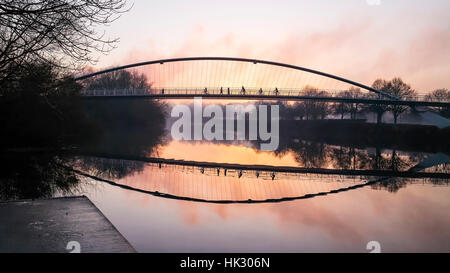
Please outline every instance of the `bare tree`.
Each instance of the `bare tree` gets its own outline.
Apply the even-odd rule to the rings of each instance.
[[[302,103],[305,114],[306,119],[317,119],[319,118],[324,119],[329,113],[329,109],[328,104],[327,102],[310,100],[307,100]],[[330,95],[325,91],[318,91],[317,87],[309,86],[305,86],[303,91],[304,91],[305,96],[316,97],[326,97]]]
[[[416,97],[416,91],[411,88],[411,86],[405,83],[399,78],[395,78],[388,82],[388,83],[384,91],[400,99],[405,100],[412,99],[415,95]],[[390,105],[388,108],[392,113],[394,117],[394,122],[396,125],[398,117],[408,109],[408,106],[398,105]]]
[[[86,79],[86,90],[108,89],[110,90],[113,89],[140,90],[144,92],[150,92],[151,88],[151,84],[149,83],[144,73],[140,73],[136,70],[120,70],[96,76],[94,78]]]
[[[446,89],[447,88],[443,88],[441,89],[437,89],[426,95],[425,98],[426,101],[431,101],[446,102],[450,101],[450,90]]]
[[[450,102],[450,90],[443,88],[441,89],[437,89],[426,95],[424,99],[427,101]],[[437,110],[441,114],[447,117],[450,116],[450,107],[440,107],[436,108],[431,108]]]
[[[98,33],[98,27],[115,21],[122,13],[126,11],[125,0],[1,0],[0,5],[0,87],[3,82],[14,79],[14,71],[27,63],[36,61],[49,63],[58,67],[71,68],[76,68],[89,62],[93,64],[96,60],[92,57],[91,52],[107,52],[114,47],[118,39],[106,37],[104,33]]]
[[[348,91],[351,98],[359,98],[363,97],[363,95],[360,88],[358,88],[351,86]],[[360,103],[356,102],[350,104],[350,114],[352,119],[355,119],[357,115],[360,111],[359,107]]]
[[[341,119],[343,119],[345,114],[349,112],[350,112],[351,107],[349,103],[345,102],[337,102],[332,105],[331,110],[334,113],[332,114],[340,115]],[[342,91],[337,94],[337,97],[344,98],[351,98],[351,96],[350,92],[346,90],[347,91]]]
[[[377,123],[381,123],[383,114],[389,109],[384,105],[378,104],[368,105],[368,110],[371,111],[375,112],[377,115]],[[373,82],[372,87],[373,88],[379,91],[386,92],[386,90],[388,86],[388,81],[382,79],[378,79]],[[379,95],[371,94],[367,96],[379,97],[377,96]]]

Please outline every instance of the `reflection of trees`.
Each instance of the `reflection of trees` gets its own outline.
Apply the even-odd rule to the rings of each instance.
[[[300,140],[299,142],[293,143],[286,148],[293,152],[296,160],[303,166],[309,168],[320,168],[328,165],[332,168],[349,170],[350,169],[368,169],[381,170],[404,171],[412,167],[421,156],[414,154],[406,156],[400,156],[396,150],[393,150],[389,153],[382,153],[380,149],[376,149],[375,153],[369,153],[365,150],[361,150],[350,147],[337,147],[315,142],[309,142]],[[381,180],[372,186],[373,189],[382,189],[394,193],[407,185],[409,179],[400,177],[391,177]],[[430,182],[440,185],[444,183],[442,179],[435,179]],[[448,172],[448,166],[447,169],[441,166],[440,172]],[[284,154],[280,150],[278,154]]]
[[[293,142],[290,148],[294,154],[294,156],[297,162],[301,163],[301,165],[310,168],[316,168],[325,166],[327,162],[327,156],[329,152],[327,145],[322,143],[304,141],[300,140],[299,142]]]
[[[331,157],[333,165],[337,168],[342,169],[366,169],[362,162],[367,162],[367,155],[366,151],[358,150],[352,147],[341,147],[336,148],[331,148]]]
[[[390,170],[397,171],[401,171],[407,168],[410,164],[408,164],[407,160],[401,158],[396,151],[397,150],[392,150],[391,154],[390,163]]]
[[[72,194],[76,191],[78,183],[78,179],[73,172],[62,166],[62,164],[66,164],[68,161],[62,157],[52,154],[8,154],[0,157],[0,200],[37,198],[42,198],[51,197],[58,193],[63,195]]]
[[[144,168],[145,162],[132,161],[128,160],[121,160],[104,158],[96,157],[80,157],[75,166],[77,168],[96,176],[108,179],[120,179],[133,174],[137,172],[141,172]]]
[[[396,177],[391,177],[389,178],[381,181],[371,186],[372,189],[381,190],[387,190],[388,192],[395,193],[402,188],[406,187],[408,182],[406,178]]]
[[[400,157],[397,151],[393,150],[388,154],[382,153],[380,149],[375,149],[375,153],[369,153],[365,150],[357,149],[353,147],[335,146],[331,146],[324,143],[310,141],[300,140],[293,142],[283,142],[283,146],[274,153],[277,155],[282,155],[289,151],[293,152],[296,160],[303,166],[313,168],[319,168],[327,165],[337,169],[365,169],[382,170],[403,171],[412,166],[416,158],[414,154],[406,156]]]
[[[82,149],[92,153],[109,153],[147,156],[158,151],[157,147],[166,142],[165,129],[165,104],[149,99],[135,99],[131,98],[116,100],[103,99],[84,101],[85,112],[96,125],[102,136],[100,141],[83,146]],[[122,161],[93,157],[79,157],[78,167],[100,176],[112,179],[119,179],[143,169],[144,163],[132,161]],[[120,70],[111,73],[107,73],[84,82],[88,89],[137,89],[149,91],[151,87],[144,74],[140,74],[135,71]]]
[[[65,193],[73,189],[78,182],[77,177],[61,165],[71,162],[58,155],[60,150],[75,148],[92,152],[119,153],[141,155],[147,155],[155,151],[157,146],[165,141],[165,124],[164,105],[151,100],[137,100],[133,99],[113,100],[104,99],[80,100],[78,96],[81,86],[69,79],[57,80],[56,73],[52,68],[44,65],[36,65],[35,69],[28,70],[23,75],[23,80],[17,86],[17,92],[2,99],[0,106],[2,131],[0,138],[4,147],[0,147],[14,155],[12,161],[2,156],[0,180],[0,199],[51,197],[57,192]],[[120,178],[143,167],[138,164],[125,166],[89,160],[84,165],[106,173],[111,177]],[[46,155],[35,155],[25,152],[38,149],[53,151]],[[11,152],[18,150],[23,152]]]

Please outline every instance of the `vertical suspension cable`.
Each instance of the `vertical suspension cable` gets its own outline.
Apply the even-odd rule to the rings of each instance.
[[[218,62],[221,62],[219,61],[214,61],[213,64],[214,69],[213,78],[213,84],[212,88],[215,88],[212,90],[215,90],[216,89],[218,84],[217,81],[217,75],[218,71],[217,70],[218,66]]]

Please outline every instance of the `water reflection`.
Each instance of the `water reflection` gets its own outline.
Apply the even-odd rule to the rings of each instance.
[[[399,146],[394,141],[376,142],[374,147],[362,140],[368,136],[358,136],[362,141],[355,141],[351,133],[346,132],[325,137],[319,134],[325,125],[331,131],[336,130],[337,125],[330,121],[324,124],[305,125],[304,121],[283,123],[282,134],[279,148],[272,152],[258,150],[258,141],[199,141],[195,142],[170,140],[166,126],[158,120],[163,118],[166,106],[150,100],[135,100],[124,101],[110,100],[88,100],[84,106],[87,114],[97,126],[101,136],[100,140],[48,157],[39,156],[34,162],[39,162],[48,167],[40,167],[42,176],[33,176],[32,170],[30,179],[37,182],[49,183],[48,177],[55,177],[51,172],[67,175],[50,182],[57,185],[64,180],[74,187],[79,178],[68,170],[60,171],[61,165],[86,172],[93,176],[153,193],[157,192],[184,198],[219,201],[255,201],[288,199],[327,193],[353,187],[354,183],[371,185],[373,189],[385,189],[393,193],[408,184],[406,177],[420,178],[410,173],[429,173],[437,176],[421,176],[433,180],[436,184],[444,184],[449,176],[449,157],[445,153],[433,154],[415,151],[423,149],[422,145],[410,146],[401,146],[407,150],[385,149],[390,145]],[[166,159],[174,159],[180,161],[196,161],[188,167],[170,169],[162,164],[167,163]],[[52,195],[54,190],[48,192],[16,195],[22,198],[34,198]],[[276,181],[277,192],[269,186],[260,184],[261,180]],[[146,163],[132,158],[145,158],[149,157],[163,160]],[[283,170],[289,167],[299,167],[303,169],[295,174]],[[16,165],[26,169],[31,164],[18,162]],[[188,187],[184,181],[198,181]],[[15,198],[13,194],[9,193],[3,199]],[[53,165],[54,157],[63,162]],[[7,180],[11,172],[4,172],[4,179]],[[341,126],[366,126],[344,123]],[[374,183],[380,176],[389,178]],[[307,173],[329,175],[315,177]],[[63,188],[59,192],[71,194]],[[310,129],[305,134],[303,125]],[[263,169],[253,167],[257,165],[263,165]],[[16,187],[8,186],[11,192]],[[27,171],[19,171],[23,176]],[[213,182],[203,182],[206,178]],[[106,157],[126,160],[113,160]],[[95,155],[95,157],[76,155]],[[22,160],[23,155],[16,157]],[[200,189],[206,189],[203,193]]]
[[[368,125],[359,121],[287,120],[281,122],[280,146],[275,152],[259,151],[259,141],[173,141],[169,135],[164,119],[167,105],[145,100],[92,100],[84,102],[85,113],[98,129],[99,140],[93,139],[87,144],[51,152],[16,151],[1,155],[0,199],[36,198],[63,195],[86,194],[139,251],[284,251],[365,251],[365,243],[375,238],[381,241],[385,250],[436,251],[449,250],[448,243],[450,222],[448,218],[450,167],[448,144],[444,141],[447,131],[426,127],[408,126]],[[302,169],[298,172],[280,171],[284,167]],[[408,136],[416,133],[418,137],[412,140]],[[153,159],[147,162],[136,158]],[[275,167],[264,169],[257,166]]]
[[[354,190],[366,186],[370,186],[374,189],[385,189],[393,193],[408,184],[416,183],[438,185],[448,185],[449,173],[416,173],[392,172],[386,173],[357,171],[352,175],[345,175],[346,170],[339,175],[331,173],[327,170],[302,168],[299,172],[295,167],[291,172],[273,171],[262,169],[258,166],[231,165],[211,167],[203,167],[201,162],[183,162],[166,164],[122,159],[87,157],[80,157],[77,167],[82,169],[81,175],[95,180],[131,190],[167,198],[194,201],[224,203],[241,203],[278,202],[309,198],[331,194],[336,194],[343,191]],[[103,168],[86,168],[85,161],[98,162],[95,166],[101,165],[109,167],[107,171]],[[127,176],[117,177],[117,170],[134,170]],[[434,179],[428,175],[440,175],[441,179]],[[396,174],[407,177],[395,177]],[[334,172],[339,174],[339,169]],[[212,165],[206,162],[206,166]]]
[[[79,179],[73,171],[67,167],[80,162],[75,160],[71,154],[77,150],[104,152],[117,152],[123,154],[130,154],[143,155],[157,152],[157,147],[166,143],[164,124],[159,121],[164,119],[164,104],[148,100],[119,103],[115,101],[97,101],[93,100],[84,102],[83,107],[86,119],[90,121],[90,125],[81,129],[89,130],[78,136],[76,141],[67,143],[62,147],[56,147],[49,145],[35,148],[23,147],[15,147],[3,150],[0,157],[0,200],[39,198],[66,195],[75,195],[81,191],[82,186]],[[136,162],[132,167],[129,163],[121,169],[117,166],[111,168],[96,161],[90,161],[87,157],[81,164],[85,167],[94,168],[101,172],[110,172],[109,176],[115,178],[122,178],[142,169],[142,164]]]
[[[76,195],[79,191],[79,180],[74,173],[63,166],[69,162],[66,158],[50,153],[27,154],[25,157],[23,154],[12,153],[0,155],[0,200],[39,198],[46,198],[61,195]]]
[[[384,190],[377,191],[367,188],[316,198],[279,203],[255,204],[215,204],[169,200],[131,191],[127,191],[105,184],[97,184],[96,189],[90,191],[89,196],[139,252],[283,252],[321,251],[344,252],[348,251],[365,252],[366,243],[375,238],[381,242],[384,252],[399,251],[449,251],[449,236],[448,201],[449,187],[435,187],[418,183],[410,185],[394,195]]]

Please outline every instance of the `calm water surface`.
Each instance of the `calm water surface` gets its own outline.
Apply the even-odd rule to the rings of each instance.
[[[261,203],[220,204],[172,199],[121,188],[85,178],[83,190],[139,252],[151,252],[317,252],[367,252],[366,243],[373,240],[379,241],[383,251],[424,251],[429,252],[450,251],[450,191],[446,180],[399,178],[388,178],[385,183],[364,186],[299,200]],[[112,166],[131,166],[126,175],[108,174],[93,170],[94,174],[137,189],[205,200],[271,200],[286,197],[296,197],[342,189],[376,180],[381,177],[358,177],[340,175],[288,174],[277,173],[273,180],[271,173],[247,171],[240,175],[238,171],[229,170],[225,177],[223,170],[176,166],[109,159],[103,159],[103,163]],[[196,143],[171,141],[157,148],[152,155],[167,158],[201,161],[284,166],[302,166],[341,169],[343,160],[336,160],[336,151],[344,149],[345,154],[350,153],[345,148],[327,145],[319,145],[325,152],[311,153],[308,159],[306,153],[287,151],[280,154],[259,151],[247,145],[200,142]],[[408,169],[430,154],[395,152],[394,160],[400,169]],[[348,159],[348,163],[356,169],[365,169],[369,163],[362,164],[374,151],[356,149]],[[381,158],[388,163],[392,161],[392,150],[383,150]],[[448,170],[447,165],[439,165],[444,172]]]
[[[42,198],[63,195],[87,195],[139,252],[368,252],[366,246],[369,241],[379,241],[382,252],[450,252],[450,161],[448,141],[443,138],[447,133],[436,128],[405,125],[379,127],[362,120],[295,120],[292,116],[295,112],[285,105],[280,126],[279,149],[270,152],[259,150],[260,143],[253,141],[176,141],[170,137],[170,127],[174,120],[168,118],[164,107],[150,100],[90,100],[85,102],[85,112],[104,132],[100,141],[75,150],[75,154],[34,153],[30,154],[19,152],[3,157],[0,190],[0,199]],[[276,169],[258,169],[255,165],[294,167],[301,172],[283,172]],[[66,167],[78,170],[76,175]],[[171,163],[167,159],[184,160]],[[156,157],[167,161],[154,161]]]

